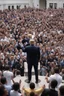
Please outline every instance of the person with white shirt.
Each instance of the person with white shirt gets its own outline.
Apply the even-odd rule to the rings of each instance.
[[[57,89],[62,82],[62,76],[60,76],[59,72],[59,68],[57,66],[54,70],[55,73],[48,78],[46,76],[46,80],[49,84],[50,85],[50,84],[52,80],[56,80],[58,82]],[[49,87],[50,87],[50,86],[49,86]]]
[[[19,92],[20,86],[21,85],[17,82],[14,83],[12,88],[14,89],[10,91],[10,96],[21,96],[23,95]]]
[[[12,81],[11,81],[13,77],[13,71],[12,73],[9,69],[9,66],[7,64],[5,67],[5,71],[3,73],[4,78],[5,77],[7,81],[7,85],[12,85]]]
[[[5,89],[9,92],[7,93],[10,94],[10,89],[11,91],[12,87],[13,86],[7,85],[7,81],[5,77],[2,77],[1,80],[0,80]]]

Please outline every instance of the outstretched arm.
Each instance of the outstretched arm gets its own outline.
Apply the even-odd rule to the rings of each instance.
[[[44,88],[45,90],[45,85],[36,90],[35,91],[36,94],[41,94],[39,93],[43,92]]]

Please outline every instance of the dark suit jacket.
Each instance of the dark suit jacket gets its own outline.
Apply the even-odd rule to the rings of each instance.
[[[39,47],[33,46],[35,45],[31,45],[29,46],[28,46],[24,49],[22,50],[25,52],[27,52],[27,63],[30,64],[30,63],[33,64],[38,63],[38,62],[40,58],[40,51]]]

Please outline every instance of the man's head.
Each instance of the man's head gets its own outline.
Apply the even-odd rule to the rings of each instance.
[[[36,93],[32,92],[31,91],[30,96],[35,96],[35,94]]]
[[[34,82],[30,83],[30,88],[33,89],[35,88],[35,84],[33,83]]]
[[[17,75],[20,75],[20,71],[18,69],[16,72]]]
[[[20,87],[19,83],[15,82],[13,85],[13,90],[18,91]]]
[[[58,74],[59,72],[59,68],[57,66],[54,70],[54,72]]]
[[[31,45],[34,44],[34,39],[30,39],[30,43]]]
[[[62,74],[64,74],[64,68],[60,71],[62,71]]]
[[[56,80],[52,80],[50,85],[51,87],[51,88],[55,89],[55,87],[57,87],[58,82]]]
[[[7,82],[5,77],[2,77],[1,79],[1,83],[4,84],[8,83]]]
[[[9,70],[10,69],[9,65],[6,65],[5,68],[5,70]]]

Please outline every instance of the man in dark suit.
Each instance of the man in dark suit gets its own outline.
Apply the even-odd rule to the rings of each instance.
[[[27,52],[27,56],[28,70],[28,83],[30,83],[32,74],[31,75],[32,66],[34,66],[35,73],[36,79],[36,83],[38,83],[38,62],[40,58],[40,51],[39,47],[35,46],[34,44],[34,40],[32,38],[30,41],[30,45],[23,49],[24,52]]]

